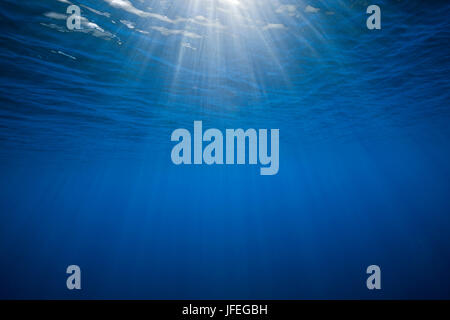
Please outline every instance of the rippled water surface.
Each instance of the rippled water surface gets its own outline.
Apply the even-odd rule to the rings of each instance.
[[[318,298],[449,298],[450,232],[450,94],[450,44],[449,5],[446,1],[377,1],[382,9],[382,30],[371,31],[366,28],[366,1],[173,0],[21,1],[0,0],[0,298],[260,298],[279,299]],[[257,166],[174,166],[170,159],[170,132],[181,127],[192,130],[194,120],[201,120],[207,128],[280,128],[280,172],[274,177],[261,177]],[[83,269],[83,288],[81,294],[65,290],[65,267],[76,263]],[[382,266],[383,292],[371,293],[365,288],[366,268],[373,263]],[[81,30],[68,30],[66,9],[72,3],[81,7]]]

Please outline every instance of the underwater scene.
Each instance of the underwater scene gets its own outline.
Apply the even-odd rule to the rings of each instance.
[[[0,299],[450,299],[450,1],[435,1],[283,0],[22,0],[0,0]],[[68,290],[66,269],[71,265],[80,266],[82,279],[81,290]],[[228,148],[227,131],[245,130],[248,149]],[[368,290],[366,282],[371,264],[381,269],[381,290]],[[372,4],[381,7],[381,28],[369,29],[367,7]],[[208,154],[208,144],[214,140],[217,147]],[[227,158],[233,149],[237,158]]]

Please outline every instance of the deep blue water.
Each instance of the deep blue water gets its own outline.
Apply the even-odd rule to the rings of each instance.
[[[0,1],[0,298],[278,299],[415,298],[450,298],[450,45],[449,2],[440,1],[376,1],[382,10],[382,31],[369,31],[366,27],[366,1],[268,1],[207,0],[169,1],[136,0],[72,1],[82,8],[82,30],[68,31],[65,19],[67,1],[48,0]],[[274,176],[259,176],[259,166],[174,166],[170,159],[172,131],[181,127],[192,130],[194,120],[201,120],[207,128],[280,128],[280,172]],[[82,291],[66,290],[66,267],[74,263],[82,268]],[[382,269],[382,291],[366,290],[366,268],[373,263]]]

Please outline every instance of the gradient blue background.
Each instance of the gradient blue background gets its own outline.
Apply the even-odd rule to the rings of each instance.
[[[244,8],[230,7],[217,1],[194,0],[188,1],[131,1],[136,11],[111,6],[109,1],[73,1],[82,6],[82,15],[97,26],[83,24],[83,31],[68,32],[63,15],[68,4],[56,0],[24,1],[0,0],[0,298],[205,299],[329,299],[450,298],[450,109],[449,100],[450,46],[449,3],[442,1],[376,1],[382,8],[382,31],[369,31],[365,26],[367,1],[249,1]],[[170,132],[181,127],[192,130],[193,120],[202,120],[205,128],[280,128],[280,170],[277,176],[259,176],[259,166],[174,166],[170,159]],[[65,268],[72,263],[82,268],[82,291],[67,291]],[[382,269],[382,291],[366,290],[366,268],[375,263]],[[200,19],[173,23],[177,16],[194,17],[207,16],[209,24]],[[157,12],[172,19],[151,18],[141,12]],[[295,12],[278,9],[287,4],[296,5]],[[313,13],[305,9],[307,5],[321,10]],[[171,35],[170,30],[185,30]]]

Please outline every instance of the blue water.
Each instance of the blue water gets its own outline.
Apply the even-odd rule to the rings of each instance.
[[[243,299],[331,299],[450,298],[450,78],[450,3],[442,1],[376,1],[382,10],[382,30],[372,32],[366,28],[366,1],[326,1],[212,0],[166,1],[136,0],[72,1],[81,6],[82,30],[69,31],[65,25],[67,1],[47,0],[0,1],[0,298]],[[274,176],[260,176],[258,166],[174,166],[170,160],[171,132],[178,128],[192,129],[194,120],[202,120],[205,128],[280,128],[280,172]],[[374,263],[382,267],[382,291],[366,290],[366,267]],[[82,291],[66,290],[66,266],[78,264],[82,271]]]

